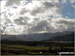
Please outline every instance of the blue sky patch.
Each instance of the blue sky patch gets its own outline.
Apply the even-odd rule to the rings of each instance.
[[[75,18],[74,11],[75,8],[71,5],[74,5],[74,2],[73,4],[69,2],[71,1],[67,0],[67,2],[65,3],[61,3],[63,2],[59,0],[60,3],[63,7],[61,11],[62,17],[65,17],[63,18],[67,17],[72,19]]]

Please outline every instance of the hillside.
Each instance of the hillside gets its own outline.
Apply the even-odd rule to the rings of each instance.
[[[66,32],[62,32],[50,33],[38,33],[25,35],[1,35],[1,39],[4,40],[11,40],[15,41],[19,40],[24,41],[43,41],[44,40],[49,41],[53,40],[51,41],[73,41],[74,37],[74,32],[70,31],[64,31]]]

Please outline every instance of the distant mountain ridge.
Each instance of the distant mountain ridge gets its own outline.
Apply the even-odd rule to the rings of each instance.
[[[24,41],[44,41],[42,40],[49,41],[73,41],[74,39],[74,32],[72,31],[63,31],[65,32],[61,32],[51,33],[37,33],[25,35],[24,34],[22,35],[1,35],[1,39],[4,40],[11,40],[15,41],[19,40]]]

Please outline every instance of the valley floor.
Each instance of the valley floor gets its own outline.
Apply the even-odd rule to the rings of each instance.
[[[1,44],[1,55],[59,55],[59,52],[74,52],[74,46],[73,46],[73,43],[62,43],[61,45],[60,43],[52,43],[52,42],[47,42],[45,43],[45,42],[20,42],[20,41],[17,41],[14,43],[14,41],[8,41],[6,42],[6,41],[5,42],[3,40]],[[28,44],[32,44],[32,45],[28,45]],[[19,44],[16,44],[16,43],[19,43]],[[48,43],[49,45],[46,44]],[[22,45],[21,43],[23,43]],[[36,43],[35,45],[34,43]],[[26,44],[26,43],[28,43]],[[32,43],[33,43],[33,44]],[[50,43],[50,44],[49,43]],[[51,43],[52,43],[52,44]]]

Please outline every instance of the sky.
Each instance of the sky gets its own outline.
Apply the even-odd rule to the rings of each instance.
[[[52,33],[66,31],[74,31],[74,26],[75,18],[74,14],[75,16],[75,10],[74,12],[75,8],[75,1],[73,0],[0,0],[1,5],[0,6],[1,7],[0,12],[1,10],[0,14],[1,18],[0,19],[0,34],[16,35],[22,34],[26,34],[41,33]]]

